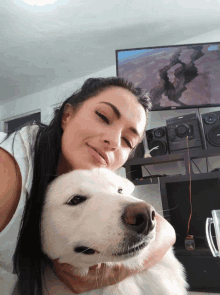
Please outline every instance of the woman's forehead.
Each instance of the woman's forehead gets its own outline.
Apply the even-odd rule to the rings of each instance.
[[[132,119],[140,119],[137,121],[139,121],[143,118],[144,122],[146,122],[146,115],[143,107],[137,100],[136,96],[128,90],[121,87],[112,87],[103,91],[94,97],[87,101],[89,105],[90,102],[92,106],[93,105],[102,104],[102,106],[107,105],[102,103],[104,102],[108,102],[114,105],[120,112],[123,116],[131,117],[129,118]]]

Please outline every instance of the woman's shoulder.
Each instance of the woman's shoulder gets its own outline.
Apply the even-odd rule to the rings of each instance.
[[[37,132],[38,132],[39,128],[37,125],[32,125],[30,126],[26,126],[22,128],[18,131],[10,135],[7,139],[0,143],[0,178],[2,184],[0,188],[0,232],[3,230],[12,218],[15,212],[19,202],[22,188],[29,193],[32,178],[33,148]]]
[[[18,133],[22,138],[24,140],[29,142],[30,144],[30,141],[35,141],[36,136],[39,130],[39,126],[37,124],[33,124],[31,125],[27,125],[21,128],[18,132]]]
[[[0,147],[0,177],[1,181],[0,192],[0,233],[7,226],[13,216],[15,212],[20,199],[22,183],[21,175],[19,167],[12,155],[5,150]]]
[[[37,125],[27,125],[16,131],[12,133],[11,133],[7,138],[5,133],[1,133],[0,136],[0,146],[11,154],[12,154],[15,150],[17,155],[21,156],[22,153],[29,153],[29,151],[35,142],[36,136],[39,130],[39,126]]]
[[[35,138],[39,130],[39,126],[36,124],[30,124],[22,127],[16,131],[12,132],[8,137],[7,134],[3,132],[0,132],[0,146],[6,142],[11,141],[13,138],[13,141],[18,139],[19,137],[19,135],[23,139],[31,140]]]

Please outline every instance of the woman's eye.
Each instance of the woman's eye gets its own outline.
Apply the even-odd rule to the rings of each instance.
[[[128,146],[132,149],[132,145],[131,145],[130,141],[125,138],[124,139]]]
[[[108,125],[110,123],[107,117],[101,113],[97,111],[95,112],[101,119],[102,117],[102,120],[106,122]],[[130,148],[132,149],[132,146],[129,140],[125,138],[123,138],[126,143],[129,147]]]
[[[104,115],[96,111],[95,113],[101,118],[108,124],[109,124],[109,122],[108,118]]]

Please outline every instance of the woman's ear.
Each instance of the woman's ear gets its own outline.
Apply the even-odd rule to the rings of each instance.
[[[68,103],[68,104],[65,105],[63,113],[62,118],[61,126],[63,130],[65,129],[68,123],[73,116],[73,112],[72,105]]]

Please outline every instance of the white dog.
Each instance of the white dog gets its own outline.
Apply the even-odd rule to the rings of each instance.
[[[58,177],[48,188],[42,215],[42,227],[41,231],[43,252],[53,259],[58,259],[62,263],[68,263],[74,266],[77,273],[83,276],[88,273],[88,268],[99,263],[105,263],[112,266],[119,263],[130,269],[139,269],[149,254],[148,245],[154,240],[156,224],[154,208],[147,203],[130,195],[134,189],[134,185],[129,180],[125,179],[106,169],[97,169],[91,170],[76,170]],[[129,277],[118,284],[82,294],[105,295],[139,295],[143,294],[150,295],[186,295],[188,286],[186,281],[184,268],[174,255],[171,248],[161,261],[151,268]]]

